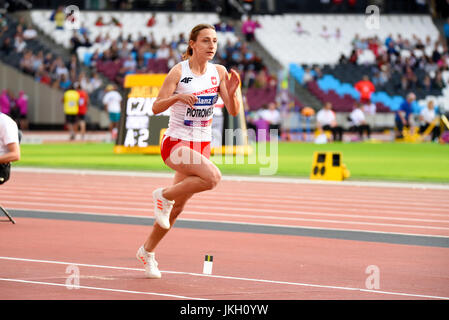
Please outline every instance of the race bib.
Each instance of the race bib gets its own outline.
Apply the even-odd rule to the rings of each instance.
[[[184,118],[184,125],[192,127],[204,127],[211,126],[214,112],[214,106],[218,99],[218,95],[214,95],[212,96],[197,96],[198,100],[193,107],[187,107],[186,112]]]

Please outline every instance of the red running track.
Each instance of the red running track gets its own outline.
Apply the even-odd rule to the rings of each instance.
[[[158,247],[157,258],[164,278],[157,280],[145,279],[142,268],[134,255],[150,231],[152,226],[55,219],[39,219],[21,216],[15,218],[18,224],[0,223],[0,299],[203,299],[248,300],[279,299],[288,300],[311,299],[449,299],[449,251],[447,247],[424,246],[305,236],[210,230],[174,227]],[[179,221],[201,221],[228,222],[237,225],[258,225],[296,227],[335,231],[355,230],[369,233],[400,234],[445,238],[449,237],[449,191],[445,189],[406,188],[386,185],[378,186],[358,186],[350,183],[328,184],[235,181],[223,180],[215,190],[196,195],[188,204]],[[91,215],[152,217],[151,190],[171,183],[171,178],[132,175],[80,174],[65,172],[28,171],[15,171],[11,180],[0,189],[0,203],[7,209],[34,212],[54,212],[62,218],[69,213]],[[206,276],[201,274],[205,254],[214,255],[213,276]],[[66,268],[75,264],[79,271],[79,289],[69,289],[71,270]],[[376,266],[379,287],[371,287],[369,266]]]

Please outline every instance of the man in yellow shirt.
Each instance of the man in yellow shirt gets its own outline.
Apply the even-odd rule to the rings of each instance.
[[[64,7],[63,6],[59,6],[54,16],[55,23],[57,31],[58,30],[62,30],[64,29],[65,19]]]
[[[75,140],[75,125],[77,121],[77,117],[79,109],[79,100],[80,96],[78,92],[71,87],[66,91],[65,91],[63,99],[64,111],[66,119],[66,125],[69,130],[70,134],[70,140]]]

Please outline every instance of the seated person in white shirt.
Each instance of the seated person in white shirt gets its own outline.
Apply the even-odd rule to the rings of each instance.
[[[431,133],[432,135],[431,137],[432,141],[437,141],[440,135],[440,128],[438,119],[439,119],[438,115],[436,114],[434,106],[434,103],[431,99],[428,103],[427,107],[422,109],[419,116],[419,119],[421,123],[419,133],[424,133],[429,126],[433,121],[436,121],[435,127],[433,128]]]
[[[333,137],[333,141],[342,141],[343,128],[337,124],[336,117],[334,111],[332,111],[332,104],[329,102],[327,102],[322,109],[318,112],[316,117],[317,119],[317,128],[320,130],[331,130]]]
[[[0,173],[0,184],[2,184],[8,180],[9,174],[10,162],[17,161],[20,159],[19,133],[17,125],[9,116],[0,112]]]
[[[270,131],[272,129],[277,130],[277,135],[280,136],[280,132],[281,128],[280,129],[281,121],[281,116],[280,112],[277,108],[276,103],[272,102],[270,102],[267,109],[264,109],[260,111],[260,118],[268,122],[269,123],[269,127]]]
[[[364,134],[365,131],[367,139],[370,139],[371,130],[365,118],[364,112],[362,110],[362,104],[358,103],[357,102],[354,109],[349,116],[349,117],[354,129],[358,132],[360,139],[363,140]]]

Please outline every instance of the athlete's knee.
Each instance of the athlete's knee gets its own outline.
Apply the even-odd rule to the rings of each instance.
[[[221,180],[222,174],[221,176],[221,172],[217,169],[215,170],[213,170],[210,175],[207,176],[206,181],[206,186],[208,190],[214,189],[218,184]]]

